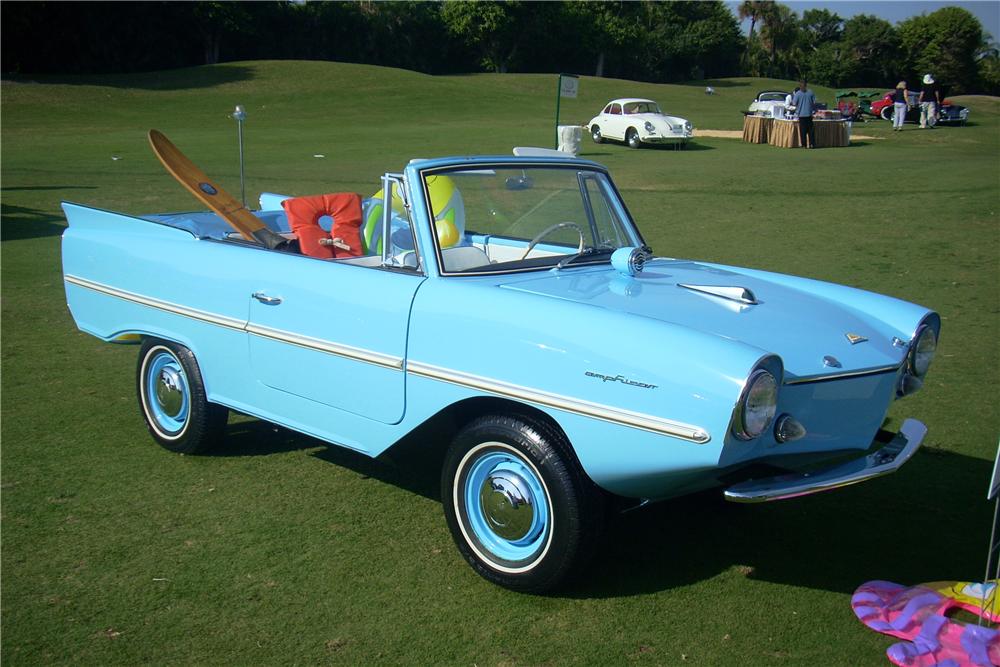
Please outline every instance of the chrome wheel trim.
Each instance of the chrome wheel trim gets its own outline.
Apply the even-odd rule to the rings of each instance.
[[[519,472],[501,469],[494,469],[487,475],[480,488],[479,507],[488,527],[496,534],[507,541],[516,542],[525,538],[535,523],[535,499],[530,484]]]
[[[188,426],[191,407],[190,386],[181,362],[169,348],[159,345],[149,350],[143,360],[139,383],[142,407],[148,422],[160,437],[166,440],[177,440],[183,436]]]
[[[479,558],[495,570],[508,574],[521,574],[531,570],[544,560],[553,540],[554,518],[549,490],[538,468],[519,451],[508,444],[491,441],[478,444],[466,453],[457,467],[453,482],[452,497],[457,523],[465,542]],[[526,502],[515,508],[508,508],[492,494],[500,494],[509,498],[517,496],[526,501],[530,495],[530,517],[524,512],[529,506]],[[483,506],[482,497],[498,502],[496,506]],[[491,521],[513,520],[509,525],[497,525]],[[499,482],[505,490],[492,488],[492,482]]]

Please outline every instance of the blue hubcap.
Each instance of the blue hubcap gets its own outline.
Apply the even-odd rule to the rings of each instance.
[[[485,550],[484,556],[503,565],[514,566],[527,564],[542,551],[548,539],[551,528],[550,508],[546,491],[537,471],[513,451],[505,449],[488,449],[471,460],[460,489],[464,513],[463,522],[479,550]]]
[[[158,351],[147,363],[145,375],[145,397],[149,415],[156,428],[167,436],[179,434],[185,427],[190,412],[190,396],[187,378],[179,361],[168,351]]]

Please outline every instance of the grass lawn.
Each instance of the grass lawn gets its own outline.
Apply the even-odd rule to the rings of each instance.
[[[231,418],[227,447],[220,455],[184,458],[158,448],[145,431],[134,396],[135,347],[106,345],[76,330],[66,308],[60,270],[61,199],[133,213],[191,210],[195,201],[166,174],[147,146],[145,132],[155,126],[232,192],[240,190],[233,106],[246,105],[247,197],[266,191],[306,194],[345,190],[373,193],[383,170],[399,170],[410,158],[473,153],[509,154],[512,145],[552,145],[555,75],[432,76],[373,67],[327,63],[237,63],[138,76],[3,81],[2,94],[2,474],[2,654],[5,664],[472,664],[885,665],[890,639],[866,629],[851,613],[849,594],[871,578],[907,583],[982,577],[993,508],[985,499],[1000,427],[1000,232],[1000,99],[957,98],[972,109],[970,126],[893,134],[884,120],[854,130],[871,138],[840,150],[792,151],[719,138],[700,139],[688,151],[642,150],[584,141],[583,156],[607,165],[656,253],[757,267],[839,282],[912,300],[938,310],[944,321],[938,356],[923,392],[893,405],[892,422],[916,416],[931,430],[923,448],[897,475],[833,493],[761,506],[727,505],[714,492],[664,503],[616,519],[585,580],[568,594],[543,598],[516,594],[486,584],[460,559],[444,523],[434,469],[367,459],[247,418]],[[687,85],[658,85],[582,77],[579,98],[562,101],[562,122],[585,122],[614,96],[647,96],[703,129],[741,129],[741,112],[760,90],[782,82],[742,79]],[[831,90],[818,89],[819,100],[833,102]]]

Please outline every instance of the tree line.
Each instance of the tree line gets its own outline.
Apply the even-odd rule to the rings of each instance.
[[[0,66],[5,74],[82,74],[150,71],[229,61],[265,59],[308,59],[377,64],[435,74],[475,72],[564,72],[659,82],[671,82],[729,76],[805,77],[817,84],[883,86],[931,72],[954,92],[1000,93],[1000,53],[973,14],[952,6],[893,25],[869,14],[845,19],[825,9],[808,9],[801,17],[784,5],[771,1],[743,1],[736,18],[722,2],[523,2],[518,0],[470,2],[363,1],[357,2],[294,2],[280,0],[261,2],[0,2]],[[749,33],[742,33],[739,20],[749,20]]]

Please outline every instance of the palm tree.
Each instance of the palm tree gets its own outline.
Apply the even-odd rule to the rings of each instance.
[[[798,19],[796,14],[787,6],[769,1],[759,16],[762,23],[761,38],[769,52],[770,70],[769,75],[774,76],[778,74],[777,54],[779,50],[786,52],[794,43],[798,26]],[[791,53],[785,55],[791,58]]]
[[[738,14],[741,21],[750,18],[751,22],[747,40],[747,47],[744,56],[744,65],[748,62],[751,46],[753,42],[755,28],[757,21],[761,16],[766,6],[773,3],[766,0],[743,0],[738,8]]]

